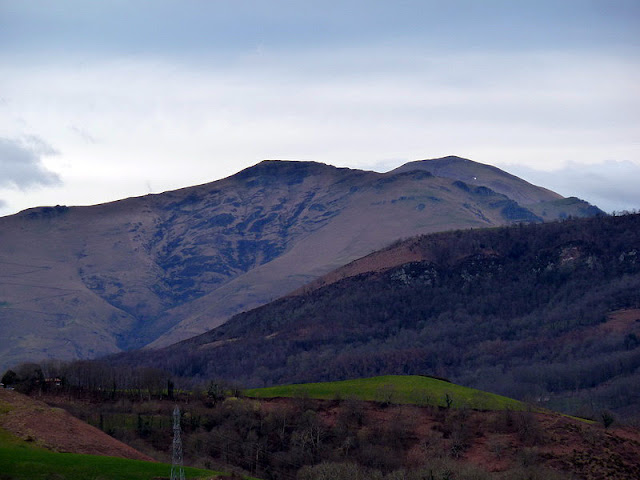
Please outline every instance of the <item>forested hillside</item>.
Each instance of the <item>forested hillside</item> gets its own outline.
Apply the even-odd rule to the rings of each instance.
[[[288,297],[238,316],[211,332],[158,351],[143,351],[112,358],[114,363],[152,365],[186,378],[229,378],[248,386],[342,379],[383,374],[434,374],[463,384],[583,414],[608,408],[627,418],[640,413],[640,215],[571,220],[555,223],[442,233],[409,239],[388,249],[408,249],[425,259],[353,276],[301,295]]]

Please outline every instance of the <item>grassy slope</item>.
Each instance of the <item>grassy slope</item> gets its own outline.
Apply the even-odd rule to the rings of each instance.
[[[390,375],[369,378],[332,382],[289,385],[247,390],[243,392],[248,396],[258,398],[291,397],[304,396],[320,399],[331,399],[353,397],[368,401],[378,401],[403,404],[446,406],[448,396],[452,401],[451,406],[455,408],[465,407],[482,410],[521,410],[526,407],[522,402],[506,397],[458,385],[434,378],[421,376],[403,376]]]
[[[0,429],[0,470],[5,478],[16,480],[42,480],[54,478],[58,480],[150,480],[154,478],[170,476],[171,466],[167,464],[102,456],[52,452],[35,446],[19,439],[4,430]],[[186,478],[208,478],[219,473],[206,470],[185,467]]]

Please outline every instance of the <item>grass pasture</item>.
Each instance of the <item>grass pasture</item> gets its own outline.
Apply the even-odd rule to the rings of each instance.
[[[0,428],[0,479],[23,480],[150,480],[156,478],[170,478],[171,465],[159,463],[103,456],[53,452],[33,445],[18,438]],[[211,471],[185,467],[186,478],[199,479],[209,478],[221,474]]]
[[[425,406],[429,405],[434,406],[457,408],[470,408],[480,410],[522,410],[527,408],[522,402],[506,397],[458,385],[432,377],[387,375],[376,377],[333,382],[298,384],[246,390],[245,395],[252,398],[305,397],[329,400],[341,398],[357,398],[361,400],[392,404],[411,404]]]

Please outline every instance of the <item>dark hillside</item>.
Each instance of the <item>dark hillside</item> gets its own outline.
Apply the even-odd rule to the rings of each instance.
[[[184,377],[233,379],[249,386],[342,379],[383,374],[434,374],[470,386],[587,414],[607,408],[625,416],[640,414],[640,214],[437,234],[410,239],[391,248],[412,250],[418,260],[350,277],[299,296],[288,297],[240,315],[208,333],[155,352],[140,352],[113,358],[116,362],[154,365]]]

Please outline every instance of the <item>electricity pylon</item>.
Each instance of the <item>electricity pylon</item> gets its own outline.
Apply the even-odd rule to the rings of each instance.
[[[171,474],[170,480],[185,480],[185,475],[183,465],[183,455],[181,438],[180,415],[180,411],[178,406],[175,406],[173,413],[173,430],[174,434],[173,441],[173,450]]]

